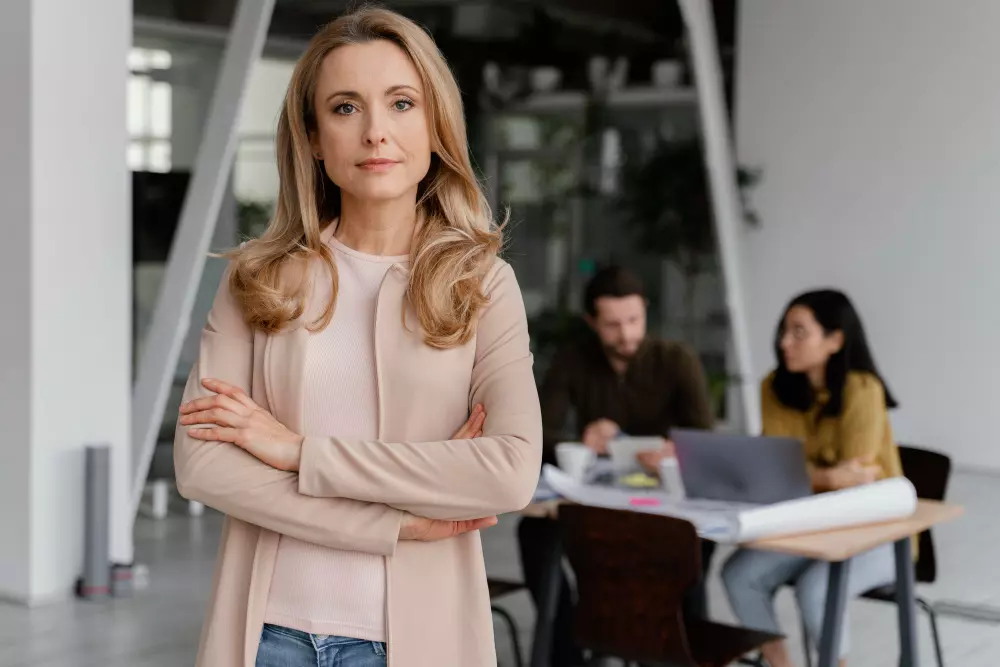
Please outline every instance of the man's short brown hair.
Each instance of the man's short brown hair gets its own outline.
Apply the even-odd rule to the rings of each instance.
[[[618,298],[636,295],[645,298],[645,293],[642,281],[635,273],[624,267],[616,265],[611,265],[598,270],[591,278],[585,289],[584,306],[587,313],[592,317],[596,315],[596,303],[598,299],[607,297]]]

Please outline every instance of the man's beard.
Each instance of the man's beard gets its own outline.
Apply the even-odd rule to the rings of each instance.
[[[625,362],[626,363],[631,361],[636,355],[638,351],[638,345],[629,350],[624,351],[619,347],[613,347],[605,346],[605,354],[611,359],[615,361]]]

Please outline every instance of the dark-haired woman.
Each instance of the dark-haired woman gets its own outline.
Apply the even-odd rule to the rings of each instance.
[[[777,369],[762,382],[761,395],[763,431],[765,435],[794,437],[804,442],[814,490],[820,492],[849,488],[902,474],[898,449],[893,437],[887,410],[897,405],[877,370],[857,311],[843,293],[831,289],[801,294],[788,305],[779,324],[775,342]],[[818,645],[822,629],[829,567],[826,563],[789,555],[740,549],[725,564],[722,575],[731,606],[743,625],[779,633],[773,600],[779,587],[794,583],[797,602],[813,645]],[[891,544],[852,558],[847,593],[852,596],[895,581],[894,561]],[[763,646],[763,656],[772,667],[792,666],[784,640]],[[840,664],[845,666],[848,644],[846,626],[840,649]]]

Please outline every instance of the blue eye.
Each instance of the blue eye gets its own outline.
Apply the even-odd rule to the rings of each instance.
[[[394,101],[393,106],[394,110],[402,112],[403,111],[407,111],[415,105],[411,100],[404,98]]]
[[[341,115],[352,115],[357,109],[354,104],[348,103],[344,103],[339,105],[334,108],[334,112]]]

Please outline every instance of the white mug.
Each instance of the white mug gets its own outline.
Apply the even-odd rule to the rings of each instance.
[[[571,477],[578,481],[584,481],[589,470],[596,460],[596,453],[583,443],[557,443],[556,450],[556,456],[558,467]]]
[[[684,485],[681,476],[678,461],[675,457],[664,457],[659,464],[659,473],[661,486],[668,496],[672,499],[679,500],[683,500],[686,496]]]

